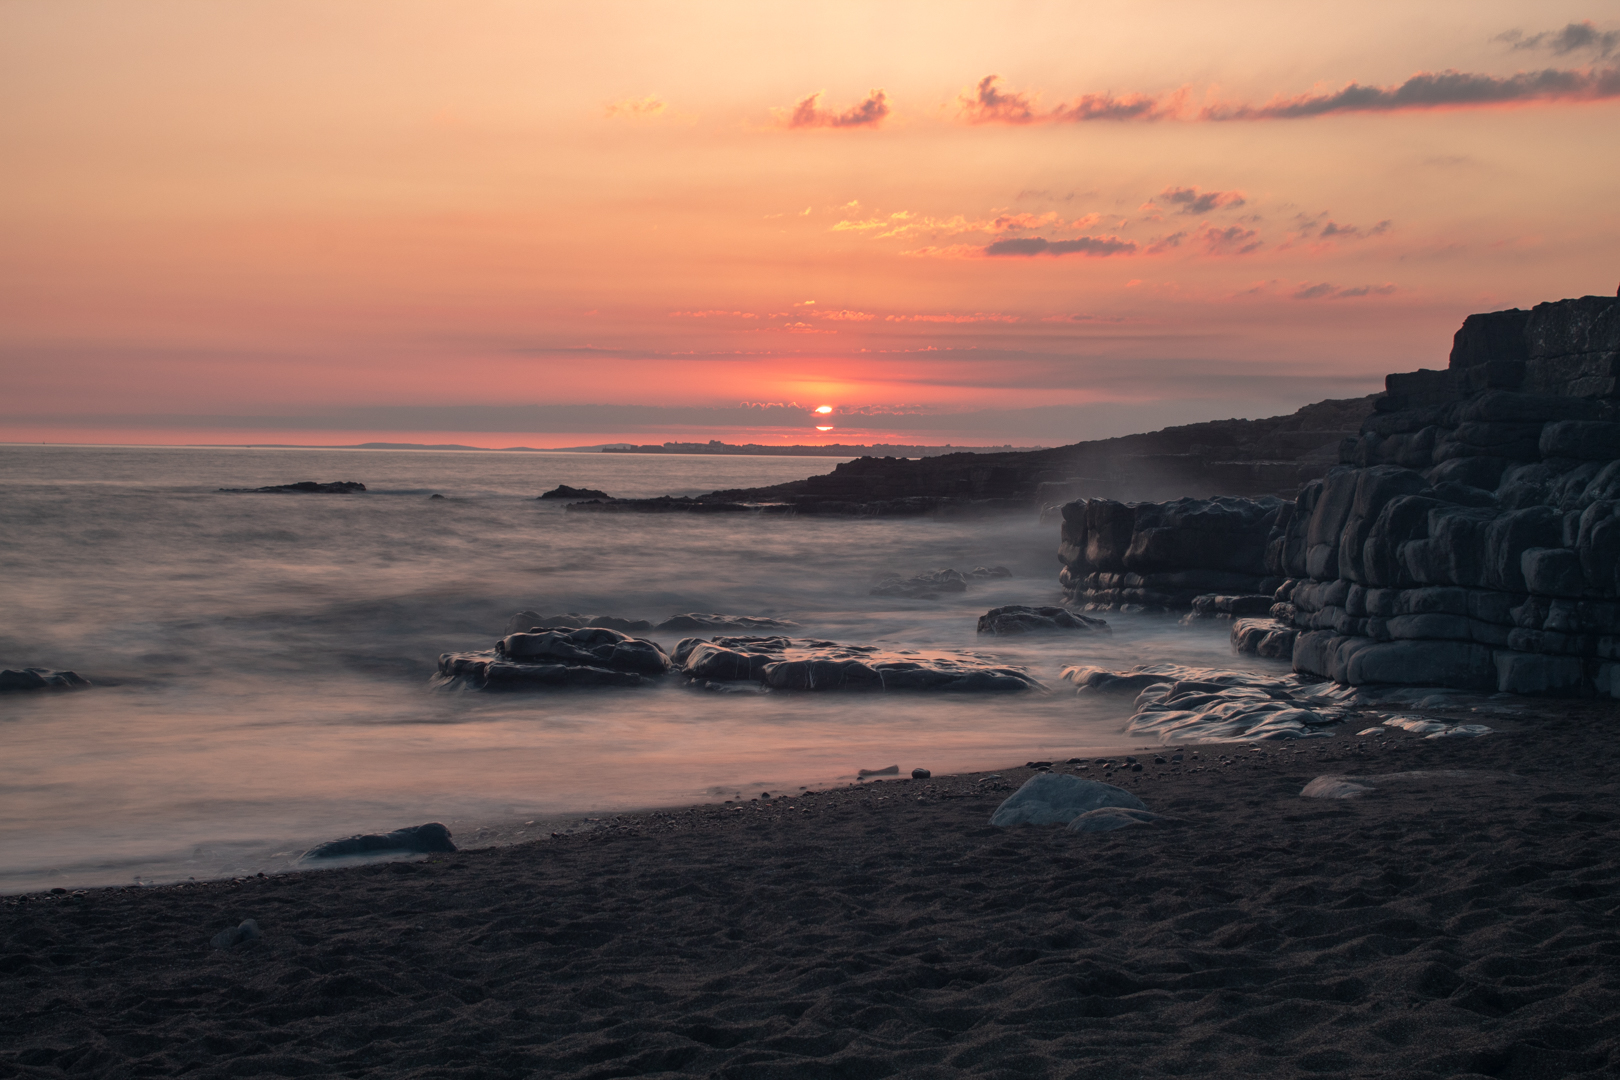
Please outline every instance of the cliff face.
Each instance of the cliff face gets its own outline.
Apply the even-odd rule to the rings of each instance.
[[[1350,684],[1390,682],[1531,693],[1620,696],[1620,300],[1586,297],[1470,317],[1458,331],[1448,369],[1393,375],[1358,436],[1344,442],[1341,465],[1303,487],[1295,501],[1276,510],[1264,541],[1263,568],[1278,585],[1272,643],[1291,635],[1293,668]],[[1065,508],[1065,572],[1074,593],[1098,587],[1077,574],[1091,565],[1074,560],[1076,538],[1091,544],[1089,524],[1119,512],[1085,505]],[[1233,639],[1258,640],[1258,627],[1239,627]],[[1268,512],[1258,502],[1251,511],[1260,521]],[[1191,534],[1179,543],[1197,551]]]

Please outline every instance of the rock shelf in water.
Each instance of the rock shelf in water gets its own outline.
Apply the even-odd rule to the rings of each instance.
[[[880,649],[876,647],[780,637],[721,637],[710,640],[689,637],[678,643],[671,657],[694,685],[723,687],[727,683],[754,682],[774,690],[822,691],[831,690],[872,691],[1017,692],[1046,689],[1021,668],[997,665],[966,655],[947,656]]]
[[[977,632],[998,635],[1013,635],[1075,631],[1111,633],[1105,620],[1077,614],[1061,607],[1037,607],[1013,605],[992,609],[978,619]]]
[[[647,677],[657,677],[669,670],[669,658],[656,643],[603,627],[534,627],[527,632],[509,633],[490,651],[441,654],[432,685],[442,689],[516,689],[568,686],[640,686]]]
[[[575,488],[565,484],[557,487],[538,496],[538,500],[607,500],[613,498],[601,490],[583,488]]]
[[[220,492],[243,493],[283,493],[336,494],[365,493],[367,489],[363,483],[348,481],[325,482],[304,481],[293,483],[252,488],[219,488]]]
[[[90,681],[70,670],[56,670],[34,667],[26,667],[18,670],[8,669],[0,670],[0,692],[40,690],[72,690],[89,688]]]

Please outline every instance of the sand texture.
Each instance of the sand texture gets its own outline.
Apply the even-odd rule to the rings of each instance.
[[[1613,708],[1561,704],[1540,722],[1477,740],[1333,738],[1259,755],[1218,747],[1241,762],[1193,770],[1151,765],[1121,781],[1164,819],[1112,832],[1076,833],[1054,826],[988,827],[989,813],[1030,771],[888,782],[787,800],[624,816],[590,833],[406,862],[234,882],[9,898],[0,907],[0,1076],[719,1077],[723,1078],[1296,1076],[1553,1078],[1611,1075],[1620,1067],[1620,826],[1617,822]],[[1479,769],[1481,774],[1388,785],[1352,799],[1303,799],[1298,792],[1316,775]],[[251,917],[263,935],[225,951],[209,945],[214,935]]]

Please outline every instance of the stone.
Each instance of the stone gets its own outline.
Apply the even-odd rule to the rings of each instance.
[[[588,627],[578,629],[539,627],[528,632],[509,634],[496,644],[495,655],[515,663],[559,662],[566,664],[579,664],[649,675],[661,675],[670,668],[670,659],[656,643],[604,627]]]
[[[938,599],[942,594],[966,592],[967,586],[967,577],[954,569],[944,569],[936,571],[918,574],[907,580],[896,574],[887,575],[869,591],[871,596],[911,599]]]
[[[769,689],[787,691],[857,690],[876,691],[1004,692],[1045,691],[1043,686],[1022,669],[989,663],[971,656],[928,655],[882,650],[877,647],[781,637],[718,637],[709,642],[690,637],[677,644],[671,659],[692,677],[715,680],[756,679]]]
[[[1570,458],[1591,461],[1612,461],[1620,458],[1620,423],[1593,421],[1568,420],[1549,423],[1543,427],[1539,440],[1540,456],[1547,458]]]
[[[898,765],[891,765],[891,766],[875,769],[859,769],[857,775],[862,778],[871,776],[894,775],[898,775],[899,771]]]
[[[1113,831],[1134,826],[1145,825],[1160,820],[1160,816],[1146,810],[1119,806],[1106,806],[1080,814],[1068,823],[1065,831],[1081,833]]]
[[[8,669],[0,670],[0,692],[44,690],[76,690],[88,688],[91,684],[87,679],[70,670],[57,670],[35,667],[26,667],[18,670]]]
[[[715,613],[683,613],[665,620],[651,629],[661,632],[681,632],[727,630],[754,630],[795,628],[798,624],[790,621],[758,616],[738,616]]]
[[[990,819],[991,826],[1006,827],[1021,824],[1068,824],[1083,813],[1103,807],[1121,807],[1144,811],[1148,808],[1137,796],[1119,787],[1062,773],[1043,773],[1032,777],[994,811]]]
[[[236,926],[225,929],[213,936],[210,943],[215,949],[229,950],[240,944],[251,942],[262,938],[262,932],[254,919],[246,919]]]
[[[1015,605],[992,609],[978,619],[977,632],[999,635],[1016,635],[1074,630],[1108,633],[1110,628],[1104,620],[1075,613],[1061,607],[1035,607]]]
[[[931,770],[924,768],[914,768],[911,772],[911,778],[920,780],[931,778]]]
[[[384,834],[362,834],[321,844],[305,852],[302,859],[309,860],[381,854],[456,852],[458,848],[452,843],[451,832],[441,823],[434,822],[412,827],[403,828]]]
[[[440,500],[445,500],[446,497],[442,494],[434,493],[429,496],[429,501]]]
[[[253,488],[219,488],[220,492],[243,493],[304,493],[337,494],[364,493],[366,489],[364,484],[350,481],[326,482],[303,481],[293,483]]]
[[[607,500],[613,498],[606,493],[599,490],[586,488],[575,488],[568,485],[559,486],[538,496],[538,500],[567,500],[571,501],[596,500]]]

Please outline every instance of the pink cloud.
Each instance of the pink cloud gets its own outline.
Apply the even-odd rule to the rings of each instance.
[[[878,126],[891,112],[885,92],[875,88],[867,98],[841,113],[822,109],[817,105],[821,92],[812,93],[796,103],[791,110],[776,110],[778,117],[786,127],[794,129],[805,128],[853,128]]]

